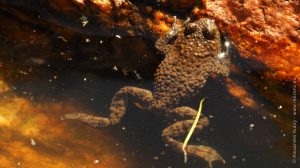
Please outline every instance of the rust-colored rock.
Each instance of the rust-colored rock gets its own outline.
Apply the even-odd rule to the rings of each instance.
[[[136,35],[142,34],[146,36],[154,37],[154,39],[163,34],[168,30],[169,30],[174,21],[173,17],[167,14],[157,10],[155,10],[150,6],[146,6],[139,8],[133,4],[129,1],[119,0],[97,0],[89,1],[77,0],[73,0],[85,11],[84,13],[93,18],[107,27],[120,29],[127,33],[131,35]]]
[[[281,1],[277,0],[273,1],[263,0],[264,1],[248,0],[243,1],[227,0],[205,0],[203,4],[205,10],[194,9],[194,14],[201,17],[204,13],[216,19],[221,31],[226,32],[238,49],[242,57],[254,59],[267,65],[271,71],[267,72],[267,76],[280,80],[291,81],[297,79],[297,85],[300,86],[300,8],[299,1]]]

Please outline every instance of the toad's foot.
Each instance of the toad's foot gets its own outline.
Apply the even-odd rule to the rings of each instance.
[[[188,144],[187,151],[190,155],[192,155],[198,157],[200,157],[206,161],[207,161],[210,168],[212,168],[212,162],[217,160],[222,161],[225,165],[225,160],[213,149],[209,147],[200,145],[201,146],[189,145]]]
[[[153,99],[152,93],[149,91],[144,89],[133,87],[123,87],[117,92],[112,100],[111,104],[109,109],[110,113],[108,118],[94,116],[80,113],[73,113],[67,114],[63,116],[63,119],[69,119],[78,120],[88,124],[94,127],[103,127],[119,123],[122,118],[125,114],[127,107],[128,98],[132,98],[139,106],[141,108],[146,109],[150,109]]]
[[[183,143],[175,139],[182,136],[185,136],[191,127],[192,127],[194,120],[192,119],[196,117],[197,111],[191,108],[187,107],[179,107],[169,112],[174,114],[174,113],[178,114],[179,118],[191,118],[186,120],[177,122],[164,129],[162,135],[167,144],[168,144],[174,149],[179,152],[183,152],[182,149]],[[188,145],[186,149],[187,154],[189,155],[198,157],[206,161],[211,168],[212,166],[212,162],[217,161],[221,161],[225,164],[225,160],[213,149],[209,147],[205,146]],[[207,117],[206,117],[202,115],[196,127],[197,132],[203,129],[203,128],[209,124]]]

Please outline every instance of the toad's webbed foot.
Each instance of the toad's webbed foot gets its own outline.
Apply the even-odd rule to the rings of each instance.
[[[182,147],[183,143],[175,139],[181,136],[185,136],[190,129],[194,121],[193,119],[195,118],[197,111],[191,108],[187,107],[180,107],[169,112],[178,114],[179,118],[189,118],[189,119],[181,121],[176,122],[168,127],[164,129],[162,135],[167,144],[168,144],[177,151],[179,152],[183,152]],[[225,160],[213,149],[209,147],[200,145],[199,146],[193,145],[188,145],[186,149],[188,155],[190,155],[202,158],[204,160],[208,163],[211,168],[212,166],[212,162],[217,161],[221,161],[225,164]],[[206,117],[202,115],[197,125],[196,130],[197,131],[199,131],[209,124],[207,117]]]
[[[127,106],[128,98],[132,98],[138,103],[139,107],[141,107],[144,109],[150,109],[152,104],[153,98],[152,93],[149,91],[144,89],[133,87],[123,87],[117,92],[112,100],[111,104],[109,109],[110,113],[108,118],[94,116],[86,114],[80,113],[73,113],[67,114],[63,116],[63,119],[69,119],[78,120],[88,124],[95,127],[102,127],[115,124],[119,122],[125,114]]]
[[[225,160],[213,149],[209,147],[200,145],[199,146],[193,145],[188,145],[187,150],[187,152],[191,155],[198,157],[200,157],[205,160],[208,164],[210,168],[212,168],[212,162],[217,161],[219,160],[225,164]]]

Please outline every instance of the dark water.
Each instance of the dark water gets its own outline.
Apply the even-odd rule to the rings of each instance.
[[[187,164],[183,164],[183,155],[166,147],[161,137],[161,131],[166,127],[153,111],[143,111],[130,104],[126,115],[120,124],[107,128],[95,129],[75,121],[60,120],[60,116],[64,113],[78,111],[105,116],[112,97],[122,86],[135,86],[152,90],[153,74],[157,66],[164,57],[153,47],[153,41],[139,37],[127,37],[123,35],[121,39],[112,34],[105,34],[90,27],[85,30],[78,22],[70,23],[68,18],[60,17],[44,9],[43,13],[34,7],[26,6],[16,3],[8,4],[1,2],[0,12],[0,50],[1,78],[19,101],[11,101],[11,97],[1,100],[0,117],[1,139],[6,145],[0,147],[0,167],[110,167],[189,168],[208,167],[203,161],[190,157]],[[286,110],[291,109],[284,104],[276,104],[267,98],[255,87],[255,83],[260,80],[254,69],[250,70],[254,73],[246,73],[243,60],[234,57],[234,65],[243,70],[239,73],[232,73],[229,78],[240,86],[247,87],[252,100],[259,106],[254,108],[244,106],[239,99],[229,92],[225,81],[209,80],[200,95],[190,101],[189,105],[197,110],[200,98],[207,97],[202,114],[209,116],[210,124],[201,134],[193,136],[192,143],[207,145],[217,150],[226,160],[226,164],[215,163],[213,167],[244,168],[287,168],[298,167],[292,163],[291,151],[292,147],[291,120],[282,109]],[[16,117],[11,120],[13,124],[3,124],[7,117],[11,117],[9,111],[16,111]],[[22,144],[18,147],[26,152],[23,156],[19,156],[20,151],[11,149],[10,145]],[[37,127],[43,129],[37,133],[22,131],[26,128],[30,130]],[[26,108],[19,110],[14,110],[14,106],[19,107],[20,100]],[[47,121],[43,122],[28,121],[31,116],[39,121]],[[47,127],[55,127],[48,131],[52,134],[47,133]],[[38,142],[33,146],[31,138]],[[60,147],[53,145],[60,143]],[[250,79],[244,76],[252,76]],[[38,164],[34,162],[45,162]]]

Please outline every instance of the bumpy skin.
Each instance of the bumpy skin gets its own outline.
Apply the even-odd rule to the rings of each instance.
[[[165,36],[157,40],[156,47],[165,54],[165,58],[159,66],[155,75],[154,92],[139,88],[127,86],[122,88],[117,92],[112,100],[110,107],[110,115],[108,118],[98,117],[80,113],[70,114],[65,115],[64,118],[69,119],[74,119],[82,121],[96,127],[102,126],[107,126],[118,123],[125,114],[128,99],[132,99],[137,104],[144,109],[149,110],[156,111],[170,121],[177,121],[162,131],[162,136],[166,142],[175,150],[181,152],[182,142],[175,140],[181,136],[185,136],[191,127],[197,111],[189,107],[184,106],[180,106],[182,101],[195,95],[205,85],[207,77],[211,74],[218,74],[226,77],[229,73],[229,68],[230,60],[226,53],[221,54],[222,48],[219,31],[213,20],[205,18],[203,18],[194,22],[190,22],[171,31]],[[203,159],[208,162],[209,166],[212,167],[212,162],[218,160],[225,163],[224,159],[212,148],[205,146],[201,146],[187,145],[187,153]],[[208,125],[208,119],[203,115],[197,125],[198,131]]]
[[[186,24],[184,28],[180,28],[178,33],[171,32],[165,37],[158,40],[156,44],[157,48],[166,54],[166,57],[159,66],[155,76],[155,85],[154,97],[156,105],[159,109],[165,109],[165,110],[176,107],[182,99],[193,96],[203,87],[210,73],[221,74],[224,76],[228,76],[229,70],[229,62],[228,58],[219,59],[218,55],[221,53],[221,44],[220,35],[217,27],[213,20],[203,18],[195,22]],[[176,38],[174,42],[169,40],[173,38]]]

